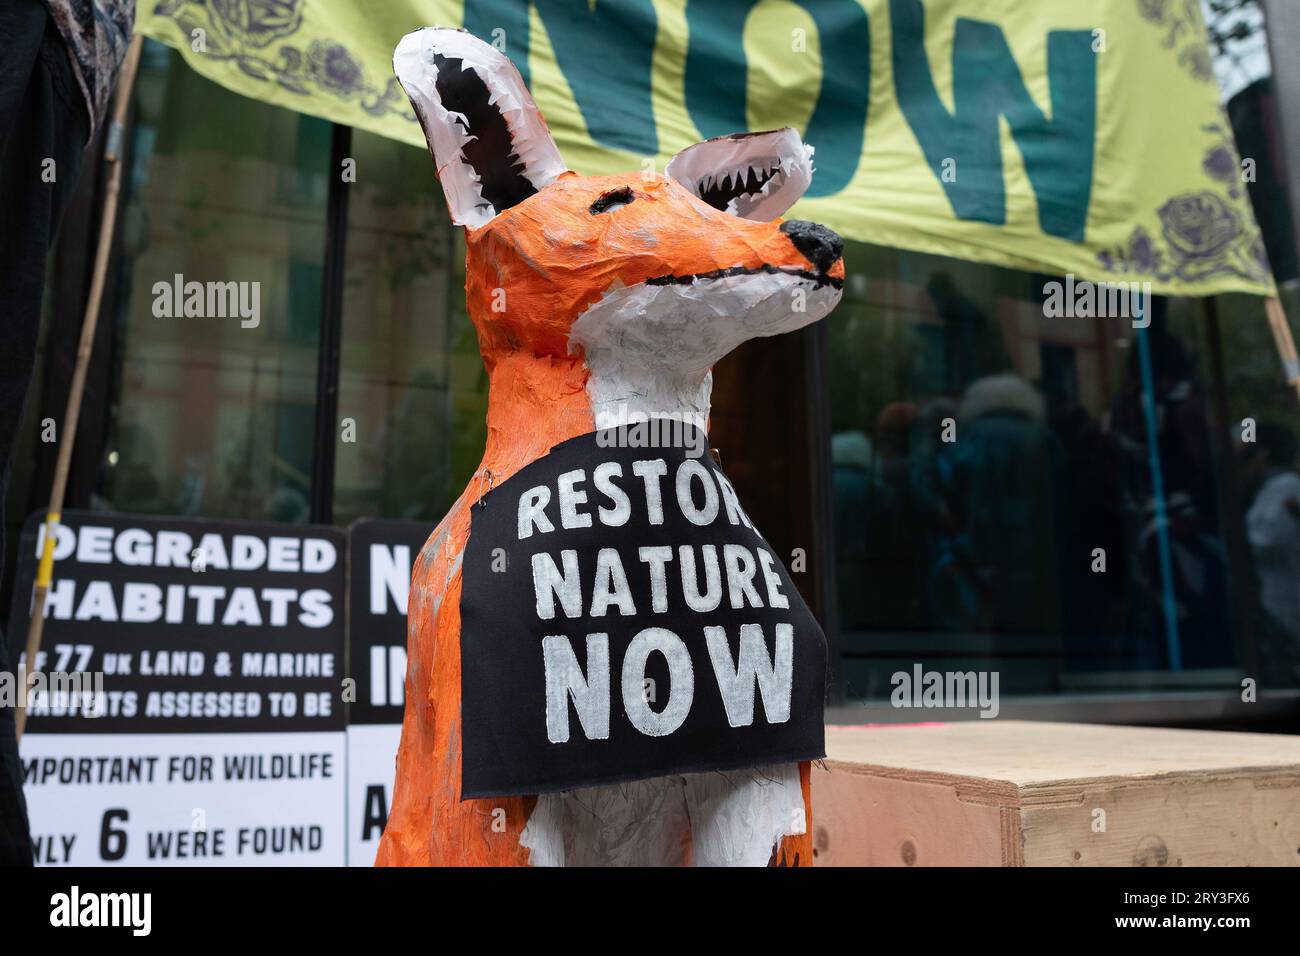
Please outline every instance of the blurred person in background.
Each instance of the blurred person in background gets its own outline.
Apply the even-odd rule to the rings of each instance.
[[[863,589],[859,584],[870,572],[866,559],[869,534],[866,515],[870,494],[873,447],[870,439],[862,430],[853,429],[837,432],[831,436],[832,481],[834,492],[835,544],[839,590],[839,610],[841,625],[850,629],[864,628],[869,620],[869,610]]]
[[[1300,672],[1300,594],[1296,585],[1300,578],[1300,475],[1296,470],[1298,447],[1296,436],[1289,428],[1261,421],[1256,442],[1249,446],[1246,471],[1257,488],[1246,514],[1246,526],[1265,624],[1258,642],[1265,673],[1284,675],[1294,682]]]
[[[945,517],[930,568],[930,597],[942,628],[957,632],[1042,635],[1052,633],[1059,623],[1059,585],[1056,534],[1060,525],[1058,492],[1062,458],[1059,442],[1046,425],[1045,402],[1038,389],[1013,372],[1003,372],[978,378],[964,392],[956,416],[957,440],[940,446],[939,491]]]
[[[1190,347],[1175,334],[1168,319],[1168,298],[1157,296],[1150,298],[1145,355],[1138,345],[1129,349],[1112,416],[1119,457],[1120,487],[1125,534],[1130,596],[1123,657],[1132,669],[1161,669],[1173,667],[1173,645],[1178,647],[1181,668],[1204,669],[1234,666],[1237,652],[1228,612],[1227,557],[1224,549],[1210,418],[1197,361]]]
[[[935,533],[931,516],[920,507],[913,489],[914,447],[921,410],[914,402],[899,400],[888,403],[877,416],[875,430],[878,451],[874,465],[866,515],[865,549],[870,575],[853,581],[872,580],[876,586],[856,589],[872,602],[873,613],[867,627],[893,631],[919,631],[929,626],[929,616],[924,586],[927,555]]]
[[[135,0],[3,0],[0,4],[0,263],[0,442],[0,514],[9,480],[10,459],[35,361],[48,248],[79,176],[83,151],[106,117],[111,92],[123,59],[134,20]],[[0,707],[0,865],[32,865],[32,852],[23,798],[12,708]],[[0,639],[0,671],[11,671],[5,640]],[[3,576],[3,540],[0,536],[0,572]]]

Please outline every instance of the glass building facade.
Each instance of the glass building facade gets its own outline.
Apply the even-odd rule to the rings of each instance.
[[[1043,286],[1056,279],[849,241],[844,301],[825,322],[795,335],[747,343],[716,369],[711,438],[756,523],[786,560],[831,640],[834,716],[889,720],[890,675],[910,669],[997,671],[1004,700],[1081,719],[1232,720],[1297,707],[1300,691],[1300,496],[1293,497],[1300,406],[1285,380],[1259,299],[1154,299],[1145,329],[1126,319],[1047,318]],[[424,151],[236,96],[193,73],[175,52],[149,41],[135,92],[126,190],[70,485],[70,507],[156,514],[344,524],[365,516],[437,521],[470,479],[483,449],[487,383],[463,301],[463,249]],[[61,418],[98,185],[87,175],[51,265],[46,333],[8,505],[11,549],[24,516],[44,506],[55,452],[40,436],[43,419]],[[258,282],[261,322],[159,317],[154,283],[180,275],[186,280]],[[1256,199],[1290,316],[1300,315],[1292,234],[1282,166],[1262,173]],[[1267,137],[1267,78],[1235,94],[1237,134]],[[1243,680],[1266,690],[1270,707],[1241,711]]]

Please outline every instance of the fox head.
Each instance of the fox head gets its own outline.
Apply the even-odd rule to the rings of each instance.
[[[825,226],[778,218],[806,191],[812,175],[811,152],[792,129],[720,137],[689,147],[668,163],[664,176],[650,171],[588,178],[567,170],[549,130],[517,70],[500,51],[462,30],[428,27],[405,36],[395,50],[394,69],[422,124],[453,221],[467,229],[467,305],[490,371],[495,357],[509,350],[587,364],[588,388],[597,428],[618,398],[636,395],[654,412],[656,405],[693,407],[706,416],[711,366],[746,339],[796,330],[825,316],[840,299],[843,277],[842,240]]]

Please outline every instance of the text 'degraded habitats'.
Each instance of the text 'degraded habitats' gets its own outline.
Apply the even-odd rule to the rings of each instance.
[[[32,698],[21,754],[32,831],[39,864],[214,865],[340,865],[346,860],[343,815],[346,769],[344,679],[344,538],[336,529],[69,513],[57,533],[55,582],[47,608],[43,648],[31,670],[94,675],[72,687],[51,678]],[[43,528],[34,520],[25,528],[16,594],[30,594]],[[17,599],[10,633],[24,633],[28,607]]]

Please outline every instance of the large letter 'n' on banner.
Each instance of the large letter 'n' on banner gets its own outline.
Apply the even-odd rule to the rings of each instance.
[[[555,60],[570,87],[591,139],[604,146],[651,157],[659,151],[651,95],[651,76],[658,19],[650,0],[622,0],[618,4],[574,2],[570,0],[532,0],[555,54]],[[529,40],[529,3],[525,0],[472,0],[465,4],[465,28],[491,43],[494,29],[505,30],[506,52],[528,84],[531,80],[528,58]]]

